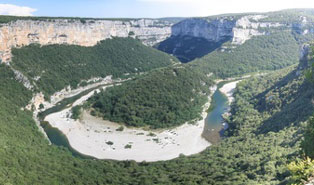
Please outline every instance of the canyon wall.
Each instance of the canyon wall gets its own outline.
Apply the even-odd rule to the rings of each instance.
[[[180,22],[176,24],[172,27],[172,36],[187,36],[204,38],[207,40],[217,42],[224,39],[228,37],[229,38],[233,37],[233,31],[232,31],[237,21],[233,20],[221,19],[217,19],[212,21],[208,21],[204,19],[200,18],[194,18],[192,19],[187,19]]]
[[[101,40],[107,39],[113,37],[127,37],[129,36],[136,37],[141,40],[145,44],[151,46],[168,38],[171,34],[171,29],[172,23],[165,21],[154,19],[145,19],[120,21],[118,20],[87,20],[83,22],[77,19],[50,19],[46,21],[41,20],[37,21],[29,20],[19,20],[5,24],[0,24],[0,62],[9,62],[11,59],[11,48],[25,46],[33,43],[37,43],[42,45],[55,44],[69,44],[85,46],[92,46]]]
[[[299,21],[293,22],[265,22],[263,19],[268,17],[264,15],[243,15],[236,18],[233,16],[228,16],[213,18],[189,18],[175,24],[165,20],[156,19],[118,20],[100,20],[60,19],[34,20],[19,20],[4,24],[0,24],[0,62],[9,62],[11,59],[11,48],[26,46],[33,43],[37,43],[42,45],[55,44],[69,44],[85,46],[92,46],[101,40],[107,39],[113,37],[135,37],[141,40],[145,45],[152,46],[165,40],[171,36],[189,36],[195,38],[203,38],[211,42],[217,42],[229,40],[235,45],[241,45],[254,36],[271,34],[272,29],[284,29],[294,31],[299,34],[303,34],[314,33],[314,27],[313,23],[309,22],[306,17],[301,16]]]
[[[264,35],[267,33],[259,30],[268,28],[284,26],[284,25],[279,23],[265,22],[257,22],[261,19],[266,18],[266,16],[260,15],[249,15],[236,19],[232,17],[228,17],[217,18],[213,20],[207,20],[204,18],[199,18],[187,19],[176,24],[172,28],[172,36],[184,36],[199,37],[204,38],[209,41],[218,42],[226,39],[227,38],[231,38],[233,44],[243,44],[247,40],[254,36]]]
[[[172,26],[172,36],[186,36],[204,38],[209,41],[217,42],[222,41],[227,39],[225,38],[231,38],[232,44],[239,45],[250,39],[254,36],[266,35],[270,33],[272,30],[277,29],[295,31],[296,33],[304,35],[310,33],[314,33],[314,26],[312,22],[307,21],[307,18],[303,16],[300,16],[298,21],[289,21],[287,20],[279,22],[269,21],[269,22],[262,20],[269,16],[263,15],[246,15],[235,18],[234,16],[226,16],[213,19],[199,18],[193,18],[184,20]]]

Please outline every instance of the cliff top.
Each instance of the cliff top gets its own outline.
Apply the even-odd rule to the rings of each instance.
[[[186,18],[175,17],[155,18],[101,18],[75,17],[45,17],[25,16],[14,16],[0,15],[0,24],[8,23],[19,20],[25,20],[42,21],[46,21],[65,20],[71,20],[75,21],[78,20],[84,23],[87,21],[96,21],[103,20],[116,21],[120,21],[125,22],[143,20],[141,19],[150,20],[154,20],[163,22],[176,23]]]

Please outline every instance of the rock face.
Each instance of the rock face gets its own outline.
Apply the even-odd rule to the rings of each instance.
[[[52,19],[33,21],[35,20],[20,20],[4,24],[0,24],[0,62],[7,62],[11,60],[11,48],[25,46],[33,43],[37,43],[42,45],[55,44],[69,44],[85,46],[92,46],[101,40],[107,39],[113,37],[135,37],[141,40],[145,45],[152,46],[165,40],[169,37],[177,38],[182,37],[183,40],[187,38],[205,39],[211,46],[215,43],[222,43],[230,40],[233,45],[240,45],[255,36],[271,34],[272,29],[281,29],[293,31],[299,34],[303,34],[314,33],[314,23],[309,22],[305,16],[300,16],[299,19],[293,22],[289,21],[275,22],[265,22],[266,14],[264,15],[225,16],[214,18],[194,18],[186,19],[178,23],[174,24],[165,20],[153,19],[123,20],[86,20],[82,21],[78,19]],[[175,54],[178,48],[187,47],[179,45],[188,41],[176,43],[171,42],[176,47],[166,46],[167,50],[171,50],[170,54]],[[186,52],[193,51],[196,46],[191,46]],[[198,54],[194,56],[200,57]]]
[[[158,45],[158,49],[173,55],[177,57],[182,62],[188,62],[196,58],[200,58],[221,47],[225,42],[229,42],[233,45],[229,48],[234,48],[238,45],[243,44],[254,36],[266,35],[271,33],[277,26],[281,28],[286,25],[276,22],[266,22],[261,19],[267,18],[267,16],[261,15],[252,15],[234,16],[225,16],[213,18],[193,18],[184,20],[172,26],[171,32],[171,37]]]
[[[219,42],[228,38],[232,38],[232,43],[237,45],[242,44],[246,41],[250,39],[251,37],[261,35],[265,35],[266,33],[259,30],[259,29],[284,26],[283,24],[277,23],[257,22],[261,19],[266,18],[266,16],[260,15],[247,15],[249,16],[244,16],[238,19],[231,17],[225,17],[219,18],[212,20],[208,20],[200,18],[187,19],[176,24],[172,28],[172,36],[186,36],[204,38],[209,41]]]
[[[235,25],[236,21],[232,20],[224,19],[217,19],[213,21],[210,22],[204,19],[195,18],[193,19],[187,19],[180,22],[176,24],[172,27],[172,36],[187,36],[204,38],[209,41],[219,42],[220,41],[224,39],[233,37],[233,31],[232,31]]]
[[[71,44],[85,46],[92,46],[101,40],[107,39],[113,37],[127,37],[129,36],[136,37],[141,40],[145,44],[151,46],[168,38],[171,34],[171,29],[172,23],[165,21],[151,19],[129,20],[125,21],[111,20],[87,20],[83,22],[79,20],[56,19],[54,20],[41,21],[21,20],[0,25],[0,61],[7,62],[11,60],[11,48],[25,46],[33,43],[37,43],[42,45],[55,44]]]
[[[245,41],[246,41],[250,39],[254,36],[264,35],[267,33],[259,30],[259,29],[275,27],[279,27],[283,25],[279,23],[273,23],[257,22],[261,19],[266,18],[266,16],[260,15],[250,15],[248,16],[243,16],[242,18],[238,19],[234,28],[233,29],[233,36],[232,43],[237,45],[245,43]]]

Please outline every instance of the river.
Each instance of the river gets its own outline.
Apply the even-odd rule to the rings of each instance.
[[[217,89],[212,96],[212,103],[214,107],[206,116],[204,128],[200,132],[198,137],[201,135],[208,141],[213,144],[217,143],[221,139],[220,134],[224,127],[223,122],[222,114],[223,114],[229,109],[228,98],[221,92],[218,90],[227,82],[222,82],[217,85]],[[79,147],[74,146],[75,149],[72,148],[68,139],[69,136],[66,136],[56,128],[53,127],[48,123],[43,122],[42,125],[50,140],[53,144],[66,147],[71,151],[74,155],[82,157],[87,157],[84,155],[82,155],[75,150]],[[171,150],[168,151],[168,154],[174,150],[178,150],[185,146],[184,145],[189,146],[195,146],[200,144],[198,143],[181,143],[184,144],[180,146],[169,146]],[[163,152],[164,154],[166,148],[159,150],[151,147],[152,150],[156,150],[156,154],[157,152],[160,157]],[[184,136],[191,139],[189,141],[193,138],[197,138],[193,133],[189,134],[187,132],[183,132],[189,135]],[[197,149],[191,154],[200,152],[206,148],[206,146],[203,146],[199,149]],[[165,159],[175,158],[175,155]],[[86,153],[84,154],[94,156],[93,154]],[[74,139],[74,141],[72,137],[72,143],[79,138]],[[153,143],[148,145],[153,146]],[[153,161],[158,161],[157,158]],[[64,124],[68,124],[65,122],[64,120]],[[114,134],[120,134],[119,132]],[[129,154],[132,151],[128,151]],[[68,133],[67,131],[63,133]],[[125,149],[123,147],[122,151]],[[101,156],[97,158],[102,158]],[[190,135],[191,137],[187,136]],[[87,140],[88,138],[84,139]],[[129,136],[128,139],[129,141]],[[203,130],[203,134],[202,131]]]
[[[205,121],[205,127],[202,136],[211,143],[214,144],[218,143],[221,139],[221,135],[222,135],[224,130],[226,127],[226,122],[225,124],[222,115],[225,113],[230,109],[230,107],[227,96],[220,91],[219,89],[227,83],[228,82],[221,82],[217,85],[217,89],[213,94],[211,103],[213,107],[213,108],[208,114]]]

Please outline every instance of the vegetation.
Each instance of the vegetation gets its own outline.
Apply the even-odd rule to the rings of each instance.
[[[39,132],[32,118],[31,112],[21,110],[31,98],[31,92],[14,79],[14,74],[8,66],[0,65],[1,83],[6,85],[0,87],[0,141],[1,145],[0,154],[0,184],[78,184],[82,183],[89,184],[216,184],[275,184],[288,182],[289,172],[286,166],[294,156],[298,154],[299,141],[302,136],[302,120],[308,119],[313,109],[311,106],[312,90],[304,81],[303,77],[296,77],[293,68],[277,71],[264,77],[254,78],[241,82],[235,93],[236,100],[233,104],[231,111],[233,115],[229,118],[230,130],[226,133],[229,137],[199,154],[188,157],[182,156],[177,159],[152,163],[136,163],[132,161],[121,162],[104,160],[83,159],[72,156],[68,149],[49,144]],[[179,68],[184,75],[189,68]],[[159,70],[153,73],[160,74]]]
[[[296,40],[294,36],[289,32],[285,31],[286,32],[275,32],[268,35],[263,36],[255,37],[247,41],[242,45],[236,46],[236,48],[231,48],[227,45],[227,49],[222,49],[216,50],[205,56],[192,62],[191,65],[195,65],[206,74],[213,73],[220,78],[224,78],[242,75],[246,73],[262,71],[267,70],[274,70],[283,68],[296,63],[298,61],[299,53],[299,44]]]
[[[76,106],[72,108],[71,111],[72,113],[71,118],[75,120],[79,119],[82,111],[82,107],[80,106]]]
[[[288,168],[290,171],[292,175],[291,176],[290,182],[294,184],[298,183],[299,184],[303,182],[306,182],[309,178],[313,176],[314,172],[314,160],[311,160],[309,157],[304,160],[295,162],[296,161],[291,162],[288,166]]]
[[[313,142],[314,138],[314,117],[311,117],[311,118],[307,120],[307,127],[304,134],[304,139],[302,143],[302,149],[305,155],[310,157],[310,158],[314,159],[314,146]],[[313,62],[314,56],[313,49],[313,44],[312,44],[308,55],[303,63],[303,65],[307,66],[308,64],[308,66],[305,71],[305,76],[308,82],[308,86],[313,89],[314,77],[314,70],[313,72],[314,66]],[[311,93],[310,97],[313,97],[314,95],[312,94]],[[311,99],[311,104],[313,101],[313,99]],[[314,172],[313,175],[314,177]]]
[[[299,146],[302,145],[306,154],[311,156],[313,136],[314,121],[310,118],[313,112],[313,86],[301,75],[297,77],[295,66],[271,73],[266,76],[251,78],[240,83],[234,94],[235,100],[231,107],[231,116],[227,118],[230,128],[225,134],[227,138],[199,154],[188,157],[182,156],[173,160],[150,163],[142,162],[84,159],[72,156],[68,149],[61,146],[49,145],[37,128],[30,112],[22,109],[31,99],[32,93],[16,80],[10,66],[0,65],[0,184],[197,184],[284,184],[292,180],[297,182],[310,176],[313,169],[313,160],[308,160],[301,162],[291,163],[299,153]],[[208,87],[213,83],[204,75],[214,71],[216,76],[224,77],[240,74],[244,72],[280,68],[293,63],[297,46],[291,37],[284,33],[276,35],[278,40],[272,39],[267,42],[254,38],[241,47],[232,50],[228,58],[224,58],[225,54],[217,54],[218,51],[188,65],[179,65],[155,70],[134,80],[99,93],[90,99],[87,105],[105,118],[135,126],[149,125],[154,128],[173,126],[198,117],[208,94]],[[149,54],[141,59],[133,59],[124,47],[133,48],[135,40],[114,39],[108,41],[123,51],[117,58],[106,55],[103,48],[110,47],[102,42],[93,49],[73,46],[45,46],[40,48],[34,45],[13,51],[14,57],[12,65],[31,79],[41,75],[39,81],[31,80],[37,84],[38,89],[50,94],[68,85],[75,86],[82,80],[91,78],[93,75],[104,76],[111,74],[118,77],[126,73],[142,72],[171,64],[172,58],[149,49],[154,55]],[[300,144],[305,124],[309,119],[304,141]],[[70,99],[61,104],[63,108],[74,99]],[[110,58],[108,63],[98,59],[103,57]],[[144,61],[153,61],[153,63],[146,66]],[[236,63],[227,63],[232,57]],[[133,50],[145,53],[146,49]],[[208,59],[219,59],[221,63]],[[238,56],[242,56],[246,60],[241,60]],[[272,53],[265,48],[272,48]],[[237,56],[231,53],[237,51]],[[122,63],[113,61],[126,61]],[[227,64],[228,68],[222,68]]]
[[[313,22],[314,18],[314,10],[312,9],[289,9],[285,10],[279,11],[267,13],[268,15],[268,17],[264,19],[263,20],[263,21],[268,22],[280,22],[284,23],[295,22],[299,22],[301,16],[306,16],[308,21],[311,22]]]
[[[49,108],[44,111],[38,113],[38,115],[39,119],[43,120],[46,116],[53,113],[58,112],[64,109],[69,105],[73,103],[80,98],[85,95],[86,95],[92,91],[101,87],[103,85],[101,85],[94,88],[89,89],[69,98],[66,98],[59,102],[58,103],[58,104],[51,108]],[[106,85],[110,85],[112,84],[108,84]],[[93,112],[90,113],[93,114]]]
[[[148,134],[147,135],[147,136],[154,137],[157,135],[151,132]]]
[[[0,15],[0,24],[4,23],[8,23],[19,20],[24,20],[43,21],[49,21],[53,22],[56,20],[61,19],[65,19],[69,21],[69,22],[73,21],[77,21],[77,20],[84,24],[88,21],[104,20],[121,21],[127,21],[138,20],[140,19],[124,18],[89,18],[71,17],[43,17],[25,16],[16,16]]]
[[[209,87],[214,83],[207,77],[200,74],[190,68],[186,68],[182,66],[173,67],[155,70],[149,74],[138,78],[136,80],[127,82],[115,87],[107,89],[90,98],[86,106],[92,108],[106,119],[118,123],[124,123],[127,125],[140,127],[148,125],[152,128],[163,128],[180,125],[187,121],[200,118],[200,113],[202,110],[202,105],[207,101],[207,97],[209,94]]]
[[[52,45],[46,46],[32,45],[12,50],[13,57],[12,66],[16,69],[20,71],[30,79],[32,83],[36,84],[39,91],[45,92],[45,95],[50,95],[57,91],[58,91],[69,85],[72,87],[76,87],[82,80],[87,80],[94,77],[105,77],[112,74],[114,78],[122,77],[127,73],[139,73],[148,71],[160,67],[168,66],[177,60],[173,57],[159,51],[143,45],[140,41],[130,38],[114,38],[102,41],[94,47],[86,47],[71,45]],[[39,75],[40,79],[35,80]]]
[[[298,184],[302,184],[314,177],[314,161],[311,159],[314,159],[314,146],[313,142],[314,138],[314,117],[312,116],[307,121],[306,120],[307,124],[304,134],[304,139],[302,140],[301,147],[301,156],[298,156],[297,160],[292,162],[288,165],[288,169],[290,170],[291,176],[291,183]],[[313,71],[314,67],[313,62],[313,46],[311,46],[310,51],[308,55],[305,59],[302,59],[305,61],[301,61],[302,65],[302,67],[307,67],[305,71],[305,76],[307,80],[308,84],[307,84],[312,90],[313,88],[314,78]],[[313,100],[313,92],[312,94],[308,96],[311,98],[311,103]],[[313,109],[310,110],[313,111]]]
[[[7,102],[16,102],[17,105],[21,107],[26,105],[30,99],[31,95],[32,97],[32,92],[28,91],[22,84],[16,81],[14,72],[7,66],[3,64],[0,64],[0,86],[1,98],[7,100]],[[25,93],[20,93],[23,92]]]
[[[306,181],[311,177],[314,177],[314,160],[311,159],[314,159],[314,146],[313,142],[314,138],[314,117],[311,117],[308,121],[307,127],[306,127],[304,135],[304,138],[301,144],[302,150],[302,156],[298,158],[290,164],[288,165],[288,169],[289,169],[292,175],[291,180],[293,183],[300,183]],[[303,159],[304,158],[303,154],[307,157]]]
[[[121,125],[120,127],[115,130],[118,131],[123,131],[124,129],[123,125],[122,127]]]
[[[111,145],[115,144],[111,141],[107,141],[109,142],[106,142],[106,144]]]
[[[127,149],[131,149],[132,147],[132,145],[128,144],[127,145],[126,144],[124,148]]]

